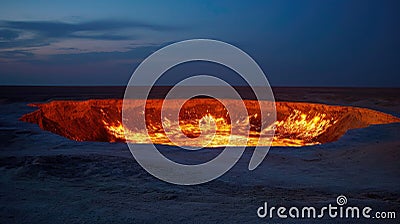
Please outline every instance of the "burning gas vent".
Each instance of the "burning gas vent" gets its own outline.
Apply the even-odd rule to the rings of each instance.
[[[349,129],[362,128],[376,124],[384,124],[396,122],[400,122],[399,118],[380,112],[368,109],[346,106],[334,106],[310,103],[288,102],[275,102],[277,121],[262,130],[259,117],[260,113],[257,101],[244,100],[248,113],[248,117],[241,117],[231,118],[222,104],[218,100],[206,98],[208,99],[191,99],[185,102],[182,108],[176,108],[174,102],[165,102],[166,110],[174,111],[179,110],[179,122],[172,122],[170,116],[161,117],[161,107],[164,101],[157,99],[147,100],[146,111],[139,111],[138,107],[133,106],[130,110],[131,114],[145,113],[146,119],[146,128],[135,128],[128,130],[123,127],[121,119],[122,107],[122,100],[113,99],[78,101],[54,101],[47,103],[31,105],[39,107],[39,109],[23,116],[20,120],[38,124],[41,128],[77,141],[91,141],[114,142],[150,143],[170,145],[177,141],[180,145],[199,147],[198,146],[216,147],[223,146],[240,146],[244,144],[248,146],[261,145],[269,145],[272,137],[272,146],[301,146],[319,144],[336,141]],[[237,127],[250,128],[249,134],[241,135],[240,129],[235,136],[231,136],[231,122],[236,122]],[[201,133],[205,136],[197,141],[184,142],[187,137],[196,139]],[[169,139],[165,132],[169,132],[174,139]],[[143,102],[137,99],[132,105]],[[269,139],[263,137],[269,135]],[[230,137],[234,140],[229,142]]]

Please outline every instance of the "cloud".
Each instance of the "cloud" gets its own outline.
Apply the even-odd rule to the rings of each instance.
[[[22,58],[28,58],[33,56],[34,54],[31,52],[23,50],[11,50],[9,51],[5,51],[1,52],[0,63],[7,62],[11,62],[18,61]]]
[[[93,21],[76,23],[72,23],[56,21],[0,21],[0,58],[5,58],[10,56],[10,52],[30,52],[36,55],[44,55],[93,52],[112,52],[117,51],[121,52],[130,50],[136,46],[146,46],[158,44],[154,39],[144,37],[148,32],[167,32],[182,29],[182,27],[175,27],[131,21],[113,20],[99,20]],[[15,54],[24,57],[32,57],[32,54]]]
[[[142,29],[156,31],[169,31],[177,29],[179,28],[175,27],[161,25],[151,24],[129,21],[107,20],[101,20],[97,21],[76,23],[57,22],[49,21],[0,21],[0,25],[9,29],[13,29],[31,31],[48,38],[59,38],[74,37],[100,39],[130,39],[133,37],[129,35],[99,35],[95,32],[111,32],[125,29],[134,30]],[[8,30],[6,34],[10,35],[10,30]],[[91,31],[93,35],[89,35]]]
[[[8,41],[16,39],[19,35],[19,32],[18,32],[14,30],[6,29],[2,29],[4,30],[0,30],[0,41]]]
[[[159,44],[138,40],[117,40],[93,40],[83,39],[71,38],[58,41],[46,46],[36,47],[29,48],[31,52],[37,55],[46,55],[73,54],[78,54],[94,52],[124,52],[129,51],[136,48],[144,46],[158,46]]]

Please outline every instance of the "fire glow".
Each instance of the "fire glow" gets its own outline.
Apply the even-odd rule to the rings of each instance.
[[[133,115],[145,112],[146,128],[136,124],[135,116],[128,122],[132,122],[129,129],[124,126],[121,118],[122,108],[122,100],[113,99],[78,101],[54,101],[47,103],[34,105],[40,108],[29,114],[24,115],[20,120],[38,124],[41,128],[77,141],[130,142],[140,144],[156,144],[198,147],[247,146],[264,146],[268,145],[277,146],[300,146],[320,144],[338,140],[348,129],[362,128],[372,125],[400,122],[399,118],[380,112],[369,109],[345,106],[333,106],[321,104],[290,102],[275,102],[277,120],[261,129],[260,108],[258,103],[269,103],[243,99],[248,115],[243,117],[231,117],[224,106],[218,100],[209,98],[186,100],[181,109],[177,105],[176,100],[165,101],[160,99],[140,100],[132,100],[129,112]],[[138,106],[142,103],[146,103],[146,110],[141,112]],[[170,114],[179,113],[179,121],[175,121]],[[164,102],[165,112],[162,117],[161,110]],[[235,126],[235,135],[232,134],[233,121]],[[229,102],[235,104],[235,99]],[[268,111],[262,114],[269,115]]]

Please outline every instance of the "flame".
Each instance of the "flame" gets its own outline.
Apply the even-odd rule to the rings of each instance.
[[[111,125],[104,121],[103,122],[109,132],[117,138],[126,138],[127,141],[133,143],[147,143],[200,147],[244,146],[270,145],[272,140],[272,146],[300,146],[322,144],[314,139],[322,134],[338,121],[333,118],[328,118],[326,113],[305,114],[298,110],[294,110],[285,120],[280,120],[260,131],[250,130],[249,135],[246,135],[250,118],[257,118],[259,114],[255,114],[244,119],[235,121],[236,125],[239,129],[236,135],[231,135],[231,123],[225,117],[215,117],[209,113],[198,119],[187,121],[180,119],[179,126],[165,116],[162,123],[164,130],[163,132],[156,124],[151,123],[147,126],[150,130],[148,134],[144,131],[133,131],[126,128],[119,122],[115,125]],[[275,130],[275,135],[271,137],[272,130]],[[196,141],[188,140],[188,137],[196,139]]]
[[[305,114],[298,110],[294,110],[287,119],[276,122],[276,129],[277,135],[274,137],[275,145],[285,145],[295,146],[310,145],[320,144],[322,143],[314,140],[315,138],[321,135],[330,127],[338,121],[333,118],[327,118],[327,114],[323,113],[309,114]],[[278,142],[283,142],[280,144]]]

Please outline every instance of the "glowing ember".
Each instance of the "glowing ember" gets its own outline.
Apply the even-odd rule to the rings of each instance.
[[[399,118],[383,113],[369,109],[343,106],[332,106],[320,104],[287,102],[276,102],[277,121],[261,130],[259,103],[269,103],[249,100],[244,101],[248,113],[247,117],[230,117],[226,109],[217,99],[192,99],[185,102],[181,108],[177,107],[176,100],[164,103],[167,112],[163,118],[161,114],[161,107],[164,101],[155,99],[146,101],[146,111],[140,111],[138,105],[145,102],[141,100],[132,100],[129,112],[133,114],[145,113],[146,119],[146,128],[140,128],[136,123],[135,116],[130,120],[132,129],[124,128],[121,120],[122,100],[57,101],[36,105],[40,109],[22,117],[21,120],[38,124],[42,129],[47,130],[77,141],[95,141],[144,143],[150,143],[170,145],[176,144],[186,146],[198,147],[241,146],[269,145],[272,137],[272,146],[297,146],[312,145],[335,141],[341,137],[347,130],[366,127],[370,125],[400,122]],[[174,121],[171,114],[179,112],[179,122]],[[235,134],[233,136],[231,128],[235,121]],[[239,102],[229,101],[234,104]],[[275,135],[272,134],[275,128]]]

